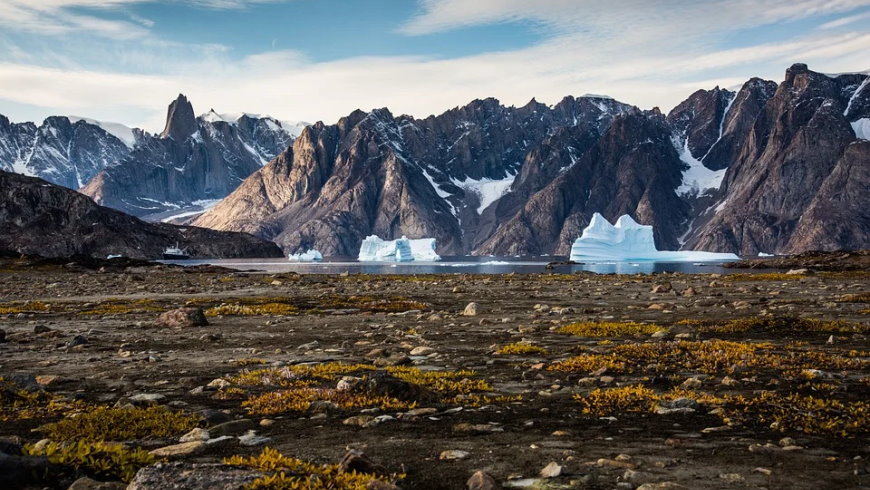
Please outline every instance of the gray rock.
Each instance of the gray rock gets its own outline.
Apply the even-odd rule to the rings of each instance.
[[[501,486],[492,476],[485,472],[480,470],[473,473],[466,483],[467,490],[502,490]]]
[[[256,423],[250,419],[240,419],[222,423],[209,429],[209,434],[213,436],[230,435],[234,435],[241,434],[256,428]]]
[[[542,478],[554,478],[558,477],[562,474],[563,470],[562,466],[555,462],[551,462],[539,472]]]
[[[440,453],[439,458],[441,460],[455,460],[466,459],[471,454],[467,451],[459,450],[445,450]]]
[[[197,307],[184,307],[162,313],[155,322],[156,326],[171,328],[179,328],[201,326],[209,325],[202,309]]]
[[[208,430],[201,428],[195,428],[190,431],[182,436],[178,441],[182,442],[205,441],[210,439],[210,434]]]
[[[477,303],[473,302],[470,302],[464,309],[462,314],[465,316],[476,316],[479,312],[479,308]]]
[[[250,469],[218,464],[196,464],[177,462],[173,463],[160,463],[139,470],[126,490],[240,490],[258,478],[264,476],[261,472]]]
[[[248,430],[245,434],[238,437],[239,443],[244,446],[256,446],[263,445],[271,441],[272,439],[268,437],[257,435],[254,430]]]
[[[199,454],[205,451],[206,445],[204,441],[199,440],[197,441],[185,442],[173,445],[163,447],[150,451],[151,454],[159,458],[168,458],[170,459]]]
[[[67,490],[123,490],[127,488],[126,484],[119,482],[105,482],[99,481],[86,477],[82,477],[73,482]]]
[[[75,347],[81,345],[87,344],[88,340],[85,336],[81,335],[76,335],[69,341],[67,345],[70,347]]]

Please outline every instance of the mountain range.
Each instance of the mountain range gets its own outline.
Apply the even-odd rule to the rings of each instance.
[[[193,214],[230,193],[248,176],[284,150],[306,123],[282,122],[270,117],[250,114],[218,114],[213,110],[195,117],[192,104],[180,94],[169,106],[165,128],[161,133],[153,135],[139,129],[72,116],[55,116],[47,118],[39,127],[32,123],[13,123],[0,115],[0,169],[41,178],[53,183],[81,191],[99,203],[151,221]]]
[[[852,249],[870,247],[870,165],[870,144],[864,131],[870,117],[868,74],[823,75],[797,63],[788,69],[781,83],[752,78],[736,92],[723,89],[699,90],[666,115],[657,110],[643,110],[602,96],[567,97],[552,107],[533,101],[522,107],[506,107],[489,98],[424,119],[393,115],[389,110],[355,111],[332,125],[318,123],[306,128],[291,146],[249,177],[225,199],[192,222],[198,226],[248,232],[275,241],[287,251],[316,248],[326,255],[354,255],[365,235],[437,238],[439,254],[491,254],[502,255],[565,254],[595,211],[612,220],[625,213],[654,228],[659,249],[694,249],[754,255],[760,253],[789,253],[812,249]]]
[[[197,117],[190,102],[182,94],[169,106],[165,128],[159,135],[79,118],[51,117],[38,127],[30,123],[14,124],[0,116],[0,169],[35,175],[82,192],[99,203],[150,220],[186,220],[199,227],[246,232],[277,243],[288,253],[314,248],[326,255],[355,255],[364,236],[436,238],[441,255],[480,254],[509,255],[565,254],[596,211],[612,221],[624,214],[653,227],[659,250],[693,249],[748,254],[870,248],[870,96],[867,73],[825,75],[795,63],[780,83],[753,78],[737,89],[698,90],[665,115],[657,108],[646,111],[602,95],[570,96],[551,106],[533,100],[521,107],[508,107],[489,97],[421,120],[384,109],[355,111],[333,124],[295,125],[256,115],[220,115],[212,111]]]

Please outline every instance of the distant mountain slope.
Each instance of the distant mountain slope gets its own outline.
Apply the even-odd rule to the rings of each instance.
[[[75,191],[36,178],[0,171],[0,249],[50,257],[80,254],[105,257],[110,254],[119,254],[132,258],[159,259],[164,248],[177,244],[196,257],[232,258],[237,257],[281,257],[281,250],[272,243],[243,233],[223,232],[199,228],[147,223],[118,211],[96,205],[91,199]]]
[[[53,183],[77,190],[103,169],[127,156],[138,139],[145,136],[141,131],[128,129],[125,141],[100,126],[96,121],[58,116],[48,117],[39,127],[32,123],[13,123],[0,114],[0,170],[40,177]],[[112,132],[122,134],[118,125],[111,125]]]
[[[159,135],[145,139],[120,161],[96,175],[81,191],[99,203],[138,216],[149,218],[162,218],[168,215],[181,213],[192,206],[201,206],[205,201],[221,199],[231,192],[246,178],[283,150],[292,142],[293,136],[280,122],[271,118],[240,115],[237,120],[229,122],[212,111],[197,118],[189,101],[182,94],[169,106],[165,130]]]

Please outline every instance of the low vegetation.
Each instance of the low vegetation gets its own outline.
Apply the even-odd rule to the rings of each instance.
[[[558,329],[558,332],[581,337],[634,337],[642,335],[649,335],[665,329],[659,325],[633,322],[581,322],[563,326]]]
[[[80,442],[117,441],[177,436],[195,427],[198,421],[198,417],[170,410],[164,407],[134,408],[108,408],[100,407],[72,418],[68,418],[42,426],[39,430],[53,441],[71,441]]]
[[[338,465],[318,465],[298,459],[285,456],[275,449],[266,448],[259,454],[251,457],[235,456],[225,459],[223,464],[248,467],[264,472],[266,476],[259,478],[245,488],[252,490],[293,490],[297,489],[316,490],[363,490],[378,488],[377,483],[387,484],[400,479],[403,475],[380,476],[366,473],[346,472]]]
[[[503,355],[545,355],[549,352],[545,348],[527,343],[512,343],[499,347],[495,352],[496,354]]]
[[[84,472],[93,477],[100,479],[118,479],[128,483],[139,469],[154,463],[158,460],[146,450],[139,448],[130,449],[120,444],[113,443],[78,441],[69,443],[50,442],[38,448],[32,445],[25,447],[25,453],[34,456],[44,456],[53,463],[71,467],[76,470]]]

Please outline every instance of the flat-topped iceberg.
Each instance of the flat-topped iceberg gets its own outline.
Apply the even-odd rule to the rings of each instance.
[[[306,262],[323,261],[323,256],[319,251],[315,249],[310,249],[302,253],[292,254],[288,256],[289,261],[294,262]]]
[[[358,260],[363,261],[385,261],[392,262],[425,261],[438,261],[442,258],[435,253],[436,242],[434,238],[410,239],[404,236],[395,240],[384,240],[374,234],[365,238],[361,245]]]
[[[718,253],[695,251],[658,251],[655,246],[652,226],[638,224],[628,215],[621,216],[614,226],[599,213],[595,213],[587,227],[583,230],[582,235],[572,245],[570,257],[571,261],[630,260],[676,262],[708,262],[736,260],[740,257],[730,253]]]

